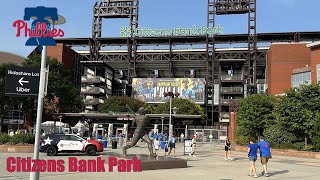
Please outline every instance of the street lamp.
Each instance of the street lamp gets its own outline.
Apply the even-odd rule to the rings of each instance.
[[[161,133],[163,136],[163,127],[164,117],[161,117],[162,125],[162,129]]]
[[[61,114],[59,117],[60,122],[59,129],[59,133],[61,133],[61,121],[63,117]]]
[[[36,128],[34,148],[34,153],[33,160],[39,160],[40,137],[41,129],[41,125],[43,110],[44,93],[45,89],[45,84],[47,84],[46,79],[46,75],[47,67],[46,69],[47,51],[47,46],[43,46],[41,60],[40,77],[39,84],[39,88],[37,108]],[[60,15],[58,15],[59,17],[57,21],[53,20],[52,17],[46,17],[46,20],[52,19],[51,20],[50,24],[55,25],[57,25],[64,24],[66,21],[64,17]],[[38,171],[34,172],[30,172],[30,180],[39,180],[40,173],[41,172]]]
[[[170,110],[169,121],[169,137],[173,135],[172,133],[173,129],[172,131],[173,128],[171,123],[172,119],[172,99],[175,97],[179,97],[180,95],[179,93],[167,92],[162,93],[164,94],[164,97],[168,97],[169,95],[170,99],[170,107],[168,108],[170,108],[169,112]]]

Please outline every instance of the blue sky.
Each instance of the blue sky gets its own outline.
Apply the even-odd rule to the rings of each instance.
[[[6,51],[24,56],[26,56],[35,48],[23,46],[28,38],[24,37],[16,37],[16,30],[12,25],[15,20],[23,19],[24,13],[24,8],[29,7],[43,6],[50,7],[58,7],[58,13],[64,16],[67,20],[66,24],[56,27],[63,29],[67,38],[72,37],[91,37],[92,31],[92,18],[93,6],[96,0],[6,0],[4,5],[3,1],[0,8],[0,51]],[[320,22],[318,13],[320,5],[320,0],[257,0],[257,32],[277,32],[300,31],[320,31]],[[159,28],[190,27],[194,25],[199,26],[206,25],[207,0],[140,0],[139,27]],[[224,34],[241,33],[247,33],[247,15],[234,15],[219,17],[216,19],[216,23],[223,26]],[[121,20],[103,20],[103,31],[102,36],[106,37],[113,36],[111,37],[119,36],[119,32],[120,26],[128,26],[129,20]]]

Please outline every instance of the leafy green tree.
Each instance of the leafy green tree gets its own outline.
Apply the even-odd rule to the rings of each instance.
[[[78,95],[77,91],[72,82],[70,72],[63,64],[59,62],[55,59],[47,58],[47,64],[49,67],[49,71],[48,84],[47,93],[45,101],[45,105],[50,108],[47,108],[54,112],[66,113],[69,112],[79,112],[82,110],[83,104],[81,97]],[[40,68],[41,64],[40,56],[34,54],[28,59],[23,63],[23,66],[28,67],[36,67]]]
[[[201,115],[201,122],[205,122],[204,121],[207,117],[207,116],[204,109],[199,105],[187,99],[178,98],[174,98],[172,101],[172,107],[177,107],[178,109],[176,113],[178,114],[195,115]],[[169,114],[170,110],[170,102],[165,102],[167,103],[160,104],[153,109],[153,113],[156,114]]]
[[[236,115],[236,138],[238,138],[247,141],[249,137],[254,138],[264,134],[263,133],[264,129],[272,124],[274,120],[273,112],[275,105],[275,99],[273,96],[269,96],[265,94],[255,94],[247,97],[241,100],[240,101],[238,111]]]
[[[306,85],[299,88],[295,90],[291,89],[286,92],[286,96],[282,97],[278,107],[276,111],[277,117],[281,126],[286,127],[288,131],[294,134],[301,142],[304,138],[306,147],[308,141],[311,137],[313,133],[313,129],[317,123],[316,119],[316,115],[320,112],[320,84],[313,84],[311,85]]]
[[[126,105],[130,105],[129,106],[132,110],[136,112],[140,107],[147,107],[149,106],[145,103],[134,98],[133,98],[126,96],[113,96],[109,98],[106,98],[104,104],[99,105],[98,110],[101,113],[111,113],[109,112],[118,113],[122,113],[127,112],[127,113],[131,112],[127,109]]]

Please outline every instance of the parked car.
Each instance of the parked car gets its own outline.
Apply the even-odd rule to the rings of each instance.
[[[103,146],[104,146],[103,142],[94,140],[87,140],[77,135],[73,134],[47,134],[40,142],[40,152],[45,152],[49,156],[54,156],[60,153],[61,153],[83,152],[91,156],[93,156],[98,152],[102,152],[103,150]]]

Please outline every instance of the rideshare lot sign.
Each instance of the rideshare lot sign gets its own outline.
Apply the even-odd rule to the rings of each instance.
[[[6,71],[6,77],[5,90],[6,90],[5,94],[11,96],[38,96],[39,89],[40,71],[40,70],[36,68],[24,67],[13,66],[9,66]]]

